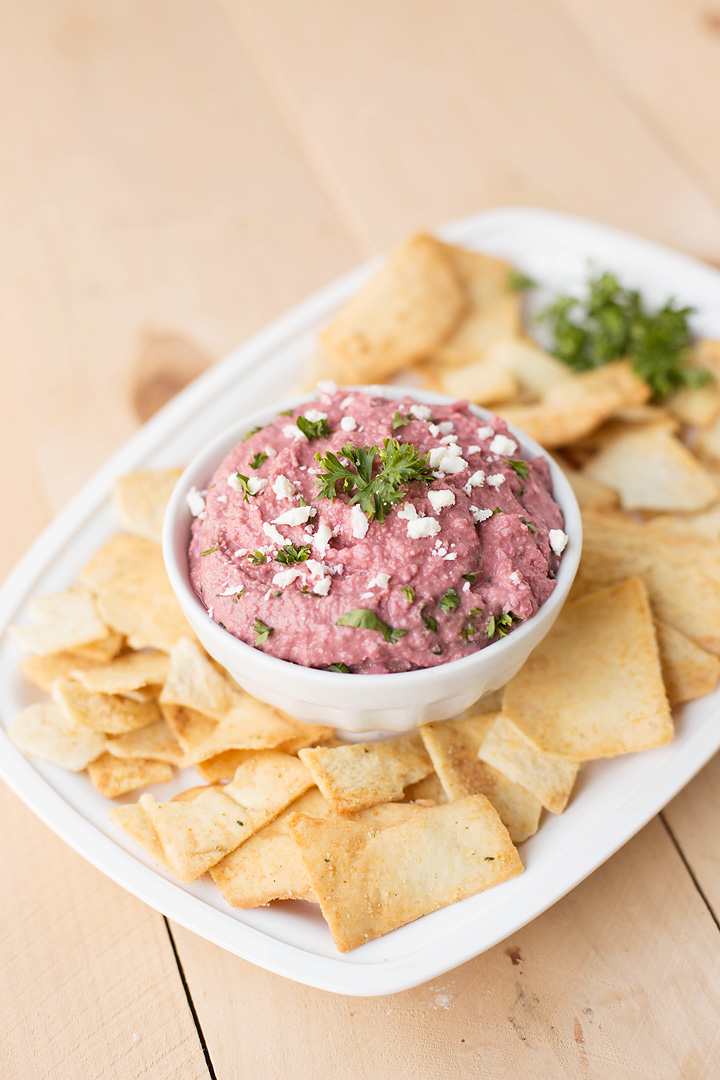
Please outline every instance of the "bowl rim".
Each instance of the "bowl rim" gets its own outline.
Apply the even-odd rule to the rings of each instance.
[[[547,451],[519,428],[502,420],[518,442],[523,457],[543,457],[547,462],[552,482],[553,497],[563,511],[564,529],[570,539],[561,558],[554,591],[535,614],[505,637],[467,656],[426,668],[379,674],[339,673],[296,663],[259,650],[238,638],[213,620],[190,584],[188,567],[180,565],[178,558],[177,530],[191,527],[192,517],[182,520],[189,512],[185,496],[192,487],[204,488],[222,459],[254,426],[270,423],[282,410],[318,400],[321,391],[310,391],[283,399],[254,411],[223,430],[192,458],[177,481],[168,502],[163,523],[162,540],[163,557],[172,588],[183,610],[188,604],[201,617],[208,620],[204,632],[217,641],[219,650],[236,647],[240,656],[253,663],[256,682],[280,679],[290,671],[296,676],[316,681],[327,690],[339,674],[344,677],[337,687],[379,689],[391,679],[395,688],[402,677],[409,690],[411,679],[417,688],[453,671],[460,678],[496,659],[500,663],[502,658],[524,642],[525,637],[564,606],[578,568],[582,547],[582,519],[575,493],[561,468]],[[337,389],[397,399],[410,396],[420,404],[451,404],[461,399],[418,388],[389,384],[342,385]],[[501,414],[470,402],[470,409],[479,419],[487,421]],[[215,465],[205,467],[221,453]],[[187,554],[187,543],[180,549]]]

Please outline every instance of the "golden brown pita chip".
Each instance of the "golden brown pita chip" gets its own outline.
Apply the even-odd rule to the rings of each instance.
[[[204,780],[210,783],[215,783],[219,781],[232,779],[239,765],[255,752],[254,751],[242,750],[230,750],[210,758],[196,763],[194,767]]]
[[[124,697],[92,693],[88,691],[79,683],[70,679],[59,679],[53,684],[52,695],[55,702],[69,723],[75,726],[81,726],[112,735],[119,735],[147,726],[160,718],[160,711],[154,702],[137,702]]]
[[[100,616],[92,593],[84,585],[76,585],[57,593],[36,598],[31,603],[31,610],[37,621],[33,626],[12,626],[10,631],[15,640],[27,651],[40,656],[75,650],[82,646],[98,641],[109,636],[110,632]]]
[[[594,511],[613,510],[619,507],[619,497],[617,492],[589,476],[583,472],[575,469],[565,461],[558,461],[572,488],[581,509]]]
[[[573,590],[574,596],[637,575],[645,582],[655,615],[681,631],[708,651],[720,656],[720,544],[685,540],[679,543],[675,537],[664,538],[651,533],[648,526],[610,518],[606,515],[583,514],[583,551],[577,580]],[[688,598],[701,598],[702,618],[698,618],[696,607]]]
[[[44,703],[30,706],[17,715],[10,725],[8,734],[17,747],[24,753],[41,759],[73,772],[80,772],[104,752],[106,741],[105,736],[87,728],[76,728],[68,722],[54,703]]]
[[[624,510],[676,511],[702,511],[720,499],[720,489],[711,475],[674,435],[661,426],[641,425],[638,430],[625,431],[606,443],[604,447],[585,467],[585,475],[614,489],[619,493]]]
[[[500,883],[522,872],[521,860],[497,814],[484,796],[479,795],[431,808],[418,808],[407,820],[383,829],[378,823],[290,815],[286,825],[298,845],[314,892],[338,949],[345,952],[431,912]]]
[[[171,871],[155,829],[139,802],[115,806],[109,811],[109,821],[124,832],[139,846],[150,855],[152,859],[169,872]]]
[[[580,374],[572,375],[552,386],[541,402],[536,405],[505,407],[500,411],[505,421],[516,425],[547,448],[566,445],[591,432],[625,405],[642,404],[649,395],[649,387],[635,375],[627,362],[620,361]]]
[[[248,815],[226,794],[209,789],[189,802],[169,802],[159,803],[148,793],[141,796],[139,802],[153,825],[172,873],[187,883],[194,881],[259,828],[260,815]]]
[[[483,360],[444,370],[440,369],[439,391],[457,399],[467,399],[481,405],[493,405],[509,401],[517,396],[519,385],[514,375],[501,367],[495,366]]]
[[[164,567],[161,550],[155,545],[149,545],[153,550],[146,559],[102,587],[98,597],[98,606],[103,617],[109,626],[126,636],[131,647],[135,649],[152,648],[167,652],[183,637],[194,638],[193,633],[182,612],[172,590]]]
[[[439,805],[448,801],[448,798],[438,775],[434,771],[421,780],[407,786],[404,792],[404,802],[416,802],[421,801]]]
[[[484,794],[496,810],[514,843],[520,843],[537,832],[541,811],[541,804],[538,798],[505,774],[479,758],[477,753],[497,717],[497,713],[486,713],[465,719],[427,724],[420,728],[420,734],[449,800],[458,799],[477,794]]]
[[[156,560],[160,550],[157,544],[131,534],[121,534],[113,537],[95,553],[80,573],[80,580],[94,592],[99,592],[127,574],[139,570],[146,562]]]
[[[77,648],[76,653],[81,659],[104,663],[113,659],[121,652],[125,645],[125,639],[123,635],[114,631],[108,631],[106,637],[102,639]]]
[[[521,296],[510,288],[512,267],[506,262],[496,257],[445,243],[444,251],[465,295],[467,304],[463,317],[450,336],[437,351],[437,360],[447,365],[460,365],[480,359],[497,340],[519,335],[521,327]]]
[[[78,671],[85,670],[98,666],[97,661],[89,660],[84,657],[77,651],[50,654],[46,656],[32,656],[23,661],[20,666],[21,670],[34,685],[49,693],[54,682],[59,678],[68,678]]]
[[[181,638],[173,647],[170,654],[170,666],[160,698],[161,706],[172,705],[182,706],[220,721],[236,702],[235,695],[224,676],[220,674],[197,643],[189,638]]]
[[[340,381],[352,383],[376,381],[434,352],[456,323],[465,305],[463,290],[440,242],[428,235],[417,235],[395,250],[382,270],[339,312],[331,323],[320,335],[320,341]]]
[[[184,753],[172,730],[163,717],[149,725],[108,740],[107,751],[120,759],[148,758],[177,765],[183,764]]]
[[[696,514],[660,514],[651,518],[645,522],[643,527],[649,531],[647,535],[654,534],[667,539],[675,536],[692,541],[720,541],[720,505],[704,512]]]
[[[298,758],[273,750],[261,750],[251,755],[238,767],[232,781],[223,789],[243,807],[268,813],[273,817],[312,786],[313,782],[310,772]]]
[[[579,769],[578,763],[541,751],[519,730],[500,715],[495,718],[493,723],[485,735],[478,752],[481,759],[533,794],[546,809],[556,814],[562,813],[567,806]]]
[[[247,750],[272,749],[297,736],[297,728],[294,722],[270,706],[248,695],[244,695],[237,702],[219,721],[213,732],[189,751],[186,757],[186,765],[193,765],[230,750]]]
[[[662,669],[667,693],[671,706],[705,696],[716,688],[720,674],[720,659],[702,648],[678,630],[660,620],[656,620],[656,629]]]
[[[667,744],[673,737],[672,717],[663,682],[654,625],[645,587],[640,579],[634,578],[566,604],[552,630],[530,656],[519,673],[506,685],[503,703],[503,715],[543,751],[578,761],[627,753]]]
[[[87,690],[107,694],[122,694],[148,686],[164,682],[169,670],[169,657],[164,653],[152,651],[128,653],[106,664],[90,666],[86,665],[75,669],[74,676]]]
[[[161,702],[160,707],[162,715],[185,753],[190,751],[199,743],[208,737],[216,727],[218,721],[195,710],[175,705],[166,705]]]
[[[423,778],[433,771],[432,763],[418,733],[373,743],[355,743],[331,749],[321,747],[299,750],[299,757],[310,769],[314,781],[334,811],[344,813],[365,808],[375,804],[402,800],[406,786]]]
[[[93,784],[106,797],[113,798],[138,788],[157,783],[163,783],[172,779],[173,773],[171,766],[163,762],[140,758],[132,759],[121,759],[105,752],[88,766],[88,773]]]
[[[114,493],[115,509],[123,527],[133,533],[159,544],[162,540],[162,526],[166,506],[172,492],[183,471],[180,467],[136,472],[116,478]]]
[[[568,376],[568,367],[555,357],[546,352],[534,343],[517,337],[500,339],[488,349],[486,356],[488,362],[513,374],[517,381],[523,397],[528,400],[536,400],[544,398],[553,386],[565,380]]]
[[[720,415],[720,387],[718,383],[720,376],[720,341],[701,340],[693,347],[689,359],[689,366],[708,371],[714,377],[711,381],[697,388],[684,388],[674,395],[667,403],[669,411],[685,424],[703,428],[713,423]]]

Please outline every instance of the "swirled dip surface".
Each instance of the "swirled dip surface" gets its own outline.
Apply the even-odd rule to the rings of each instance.
[[[357,673],[396,672],[434,666],[472,654],[531,618],[552,593],[561,551],[566,541],[561,510],[553,498],[548,468],[543,457],[527,461],[499,417],[486,424],[471,413],[467,402],[427,407],[408,397],[398,400],[329,388],[318,400],[308,402],[251,435],[229,452],[204,493],[190,493],[189,502],[195,516],[189,553],[191,579],[210,616],[238,638],[280,658],[314,668],[340,664]],[[430,481],[412,480],[402,501],[386,509],[384,521],[371,520],[338,484],[335,499],[319,497],[318,472],[323,470],[315,455],[332,451],[344,465],[343,446],[381,447],[391,437],[429,455]],[[307,437],[296,422],[306,416],[312,431],[329,428],[329,436]],[[337,621],[352,612],[350,626]],[[290,562],[281,561],[291,544]]]

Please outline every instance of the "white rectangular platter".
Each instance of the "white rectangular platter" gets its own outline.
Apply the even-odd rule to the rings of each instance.
[[[667,748],[595,763],[584,769],[568,810],[560,817],[546,815],[538,835],[520,848],[526,873],[488,892],[439,911],[345,955],[337,952],[319,912],[311,904],[285,903],[247,912],[230,909],[212,884],[181,885],[157,868],[107,822],[109,804],[85,778],[21,756],[4,732],[15,713],[41,696],[17,672],[18,655],[4,632],[0,644],[0,774],[36,814],[86,859],[146,903],[196,933],[255,964],[305,984],[348,995],[385,995],[421,984],[483,952],[536,917],[591,873],[655,815],[714,754],[720,745],[720,691],[677,711],[677,737]],[[197,380],[138,432],[65,509],[21,561],[0,592],[0,633],[11,622],[24,620],[27,598],[66,587],[96,548],[118,529],[109,502],[114,476],[139,468],[183,464],[224,426],[293,390],[312,350],[316,332],[377,267],[376,260],[337,281],[272,324]],[[620,232],[571,217],[532,209],[507,209],[476,216],[439,230],[443,238],[507,258],[550,289],[568,290],[583,281],[591,269],[613,269],[627,285],[639,286],[652,303],[671,296],[698,309],[693,325],[700,334],[720,337],[720,273],[678,254]],[[189,771],[162,789],[163,796],[200,781]]]

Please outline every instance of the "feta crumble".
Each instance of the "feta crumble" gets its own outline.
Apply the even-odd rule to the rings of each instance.
[[[275,526],[268,522],[264,522],[262,527],[265,534],[272,542],[280,547],[285,546],[286,540]]]
[[[493,516],[493,511],[489,509],[480,509],[471,505],[470,509],[475,523],[481,523]]]
[[[408,410],[409,414],[420,420],[429,420],[432,414],[431,410],[428,406],[420,404],[412,404]]]
[[[340,426],[342,430],[348,432],[353,431],[357,429],[357,422],[354,417],[350,416],[345,416],[341,419]]]
[[[551,548],[555,554],[560,555],[564,550],[568,542],[568,536],[561,530],[557,529],[553,529],[549,531],[548,537]]]
[[[280,500],[291,499],[296,493],[296,487],[285,475],[281,474],[277,476],[273,485],[273,490]]]
[[[313,587],[313,592],[319,596],[327,596],[330,590],[332,582],[330,576],[323,578],[315,583]]]
[[[295,567],[274,574],[272,581],[274,585],[279,588],[284,589],[295,581],[297,578],[302,576],[302,571]]]
[[[482,440],[492,438],[495,434],[494,427],[487,425],[478,427],[477,432],[478,438]]]
[[[332,531],[328,525],[321,523],[318,527],[316,532],[313,537],[312,542],[312,546],[317,549],[320,555],[323,556],[333,535]]]
[[[466,494],[470,495],[473,488],[483,486],[485,482],[485,474],[483,470],[476,470],[469,478],[463,489]]]
[[[439,429],[443,435],[447,435],[455,431],[454,424],[450,421],[443,421],[438,424]]]
[[[502,434],[496,434],[490,443],[489,450],[495,454],[508,456],[517,452],[518,445],[514,440]]]
[[[408,521],[407,530],[408,536],[414,539],[429,537],[436,535],[440,530],[440,523],[434,518],[425,517]]]
[[[388,586],[390,575],[384,572],[381,572],[376,574],[374,578],[368,583],[368,587],[372,588],[376,587],[384,589]]]
[[[505,481],[505,476],[500,473],[486,477],[486,481],[489,486],[496,488],[500,487]]]
[[[191,514],[195,518],[204,512],[205,508],[205,501],[203,493],[194,486],[186,493],[186,501]]]
[[[315,409],[309,409],[304,415],[305,419],[312,423],[315,423],[327,419],[327,414]]]
[[[367,533],[369,526],[369,521],[360,507],[356,505],[352,508],[350,517],[351,519],[352,533],[353,537],[360,539],[364,538]]]
[[[288,424],[283,427],[282,431],[284,436],[291,439],[298,440],[306,438],[296,425]]]
[[[316,516],[316,510],[308,506],[299,506],[286,511],[273,520],[275,525],[282,524],[292,526],[304,525],[310,518]]]
[[[398,512],[398,517],[405,520],[409,521],[418,520],[418,515],[417,510],[414,504],[410,502],[406,502]]]
[[[436,512],[445,507],[454,505],[456,500],[453,492],[449,490],[429,490],[428,495],[431,505]]]

